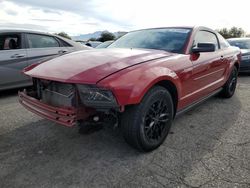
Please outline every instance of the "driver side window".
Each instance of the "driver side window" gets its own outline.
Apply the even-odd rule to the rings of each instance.
[[[218,42],[216,35],[211,32],[207,31],[204,31],[202,30],[197,32],[193,42],[193,46],[191,47],[197,47],[197,44],[200,43],[211,43],[215,44],[215,46],[216,48],[214,49],[218,50],[219,47]]]

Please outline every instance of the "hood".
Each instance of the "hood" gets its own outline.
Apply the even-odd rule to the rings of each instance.
[[[118,71],[137,64],[160,58],[167,57],[171,55],[171,53],[159,50],[129,49],[125,49],[109,48],[107,49],[103,49],[91,50],[75,52],[65,55],[59,57],[38,65],[35,67],[24,72],[29,76],[34,77],[57,81],[63,82],[74,83],[87,83],[92,84],[96,83],[100,80]]]
[[[250,49],[241,49],[241,53],[242,55],[249,54],[250,54]]]

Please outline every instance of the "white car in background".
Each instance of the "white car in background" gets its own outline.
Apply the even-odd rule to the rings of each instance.
[[[61,55],[75,51],[92,49],[85,45],[85,46],[73,41],[59,36],[41,32],[22,30],[11,30],[0,30],[0,90],[3,90],[21,87],[32,85],[31,79],[20,72],[27,66],[45,61]]]

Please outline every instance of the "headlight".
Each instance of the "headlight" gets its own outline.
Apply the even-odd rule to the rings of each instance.
[[[250,60],[250,55],[242,55],[241,60]]]
[[[83,104],[89,107],[96,107],[105,108],[116,107],[118,106],[115,98],[111,91],[107,89],[98,87],[97,86],[87,85],[77,85],[78,90],[79,92],[80,98]]]

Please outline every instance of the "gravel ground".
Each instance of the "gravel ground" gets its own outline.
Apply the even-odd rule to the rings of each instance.
[[[28,187],[56,187],[60,188],[67,187],[221,187],[250,187],[250,76],[240,76],[237,92],[233,98],[227,100],[215,97],[210,99],[198,107],[176,119],[169,135],[163,145],[158,149],[150,153],[143,154],[129,147],[124,141],[119,130],[111,127],[106,127],[100,131],[87,135],[79,135],[77,128],[67,128],[40,118],[21,107],[17,101],[16,91],[8,91],[0,94],[0,187]]]

